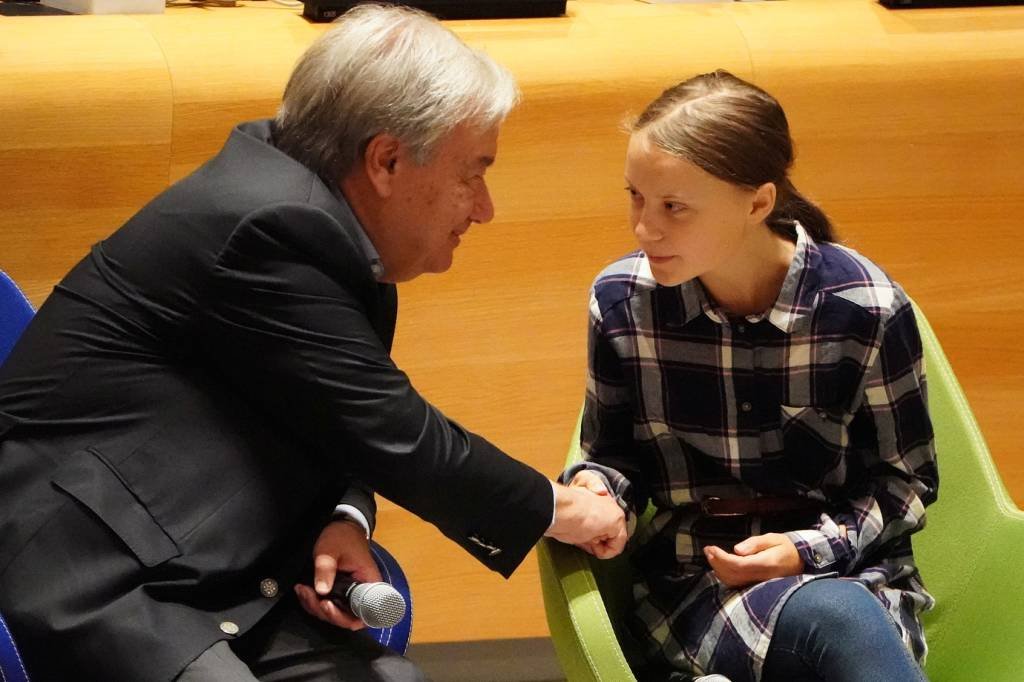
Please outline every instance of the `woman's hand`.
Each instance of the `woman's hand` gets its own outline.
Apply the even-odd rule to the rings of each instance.
[[[598,495],[610,495],[601,477],[593,472],[584,469],[578,472],[569,483],[569,487],[583,487]]]
[[[573,514],[560,511],[556,513],[556,524],[559,528],[553,528],[546,534],[559,540],[573,545],[600,559],[608,559],[616,556],[622,552],[628,539],[625,520],[625,514],[604,484],[601,477],[587,470],[582,470],[576,474],[566,487],[556,486],[556,494],[562,491],[570,492],[581,500],[574,506],[578,508],[589,508],[593,520],[604,519],[595,529],[585,533],[575,532],[571,534],[560,528],[563,524],[561,516],[569,519]],[[580,504],[585,500],[588,504]]]
[[[314,548],[314,578],[315,588],[299,584],[295,586],[295,591],[301,605],[310,615],[341,628],[356,630],[366,627],[363,621],[322,597],[329,593],[338,571],[348,573],[358,582],[379,582],[382,578],[370,551],[364,529],[356,521],[340,520],[329,523],[321,533]]]
[[[730,588],[737,588],[779,577],[797,575],[803,572],[803,561],[791,540],[783,534],[770,533],[750,537],[734,546],[734,553],[730,553],[716,546],[708,546],[704,548],[705,556],[718,579]]]
[[[607,559],[615,557],[623,551],[626,541],[626,536],[624,533],[613,541],[607,540],[597,540],[587,543],[576,544],[577,547],[600,559]],[[582,487],[597,495],[610,497],[610,494],[601,477],[591,471],[581,469],[569,483],[569,487]]]

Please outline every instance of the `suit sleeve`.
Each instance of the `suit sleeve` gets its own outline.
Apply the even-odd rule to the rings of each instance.
[[[333,518],[338,519],[352,518],[365,527],[368,539],[372,537],[376,520],[376,503],[371,489],[357,482],[351,482],[336,506]],[[357,513],[361,518],[357,517],[353,512]]]
[[[262,209],[242,221],[220,254],[211,277],[211,291],[203,321],[203,338],[214,366],[243,395],[308,443],[325,462],[431,523],[481,561],[507,578],[550,524],[553,502],[549,482],[539,473],[452,422],[421,397],[394,363],[371,321],[380,289],[347,232],[328,214],[305,205],[283,204]]]

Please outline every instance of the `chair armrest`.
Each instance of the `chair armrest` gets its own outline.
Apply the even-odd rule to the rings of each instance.
[[[546,614],[553,642],[562,668],[570,682],[636,682],[623,653],[600,592],[587,555],[577,548],[545,538],[538,546],[538,557]]]

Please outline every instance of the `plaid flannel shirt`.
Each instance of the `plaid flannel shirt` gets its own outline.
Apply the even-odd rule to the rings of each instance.
[[[796,252],[776,302],[765,314],[732,319],[714,305],[697,279],[670,288],[656,285],[643,252],[631,253],[605,269],[594,282],[590,306],[589,373],[581,439],[585,461],[565,471],[563,481],[585,467],[602,475],[626,511],[631,536],[638,515],[652,502],[657,510],[635,552],[634,610],[630,629],[644,642],[648,660],[695,674],[722,673],[734,681],[759,680],[775,622],[788,596],[805,582],[824,576],[856,579],[872,591],[891,614],[908,649],[922,662],[927,651],[918,613],[933,606],[914,565],[910,535],[924,526],[924,507],[935,499],[938,481],[931,425],[927,410],[922,349],[913,311],[904,291],[871,262],[850,249],[831,243],[816,244],[798,224]],[[727,589],[710,570],[701,549],[710,543],[728,549],[746,537],[767,532],[786,532],[804,560],[804,575],[771,580],[739,590]],[[709,517],[699,514],[699,502],[706,497],[745,498],[793,494],[820,501],[825,511],[779,517]]]

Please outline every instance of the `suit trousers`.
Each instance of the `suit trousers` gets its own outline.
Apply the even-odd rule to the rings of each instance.
[[[427,679],[414,663],[381,645],[364,632],[348,631],[320,621],[305,613],[295,598],[287,598],[251,632],[231,642],[219,641],[199,656],[176,677],[176,682],[359,682],[423,682]]]

